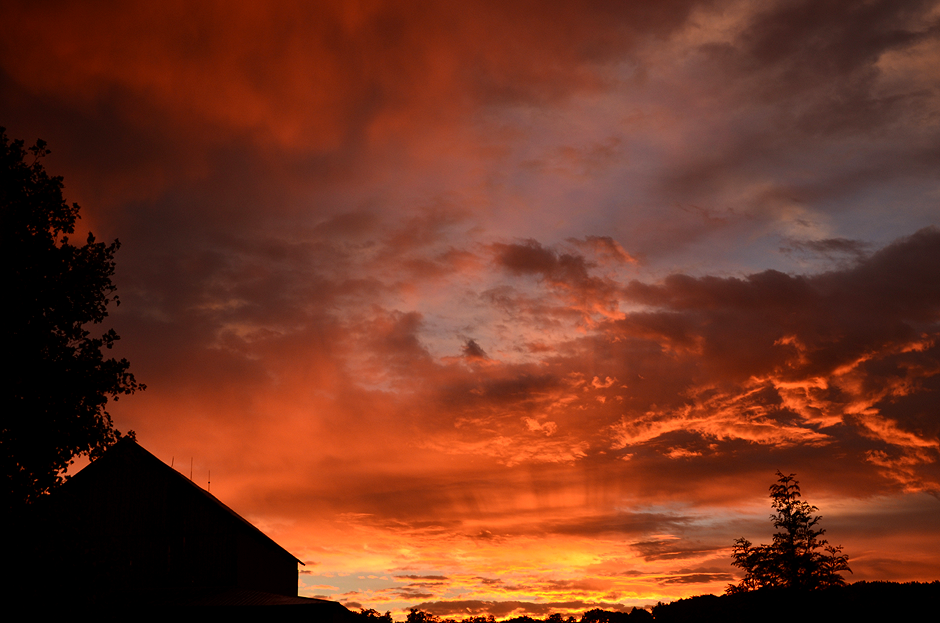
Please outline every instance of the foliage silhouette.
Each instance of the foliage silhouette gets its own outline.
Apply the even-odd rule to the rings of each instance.
[[[782,588],[770,591],[751,591],[719,596],[702,595],[657,605],[653,608],[653,619],[658,623],[731,623],[736,622],[791,623],[795,620],[834,621],[918,621],[924,619],[924,612],[933,612],[940,597],[940,582],[935,581],[928,583],[859,582],[844,586],[837,586],[815,591]]]
[[[543,619],[535,619],[526,615],[505,619],[501,623],[627,623],[631,621],[653,621],[653,615],[647,610],[634,607],[631,612],[607,611],[599,609],[595,609],[582,613],[580,620],[570,614],[566,617],[560,613],[553,613],[548,615]],[[422,610],[418,607],[408,608],[408,614],[404,623],[497,623],[494,614],[470,616],[460,619],[456,619],[448,617],[442,618],[432,613]],[[367,610],[363,609],[356,615],[367,621],[375,621],[380,618],[375,610]],[[384,617],[388,617],[390,622],[390,616],[388,612]]]
[[[84,245],[73,245],[69,239],[79,215],[79,205],[64,202],[62,177],[49,177],[40,162],[49,152],[43,140],[28,149],[31,162],[21,140],[9,141],[4,128],[0,128],[0,212],[2,216],[3,245],[8,257],[4,289],[8,294],[7,353],[11,366],[7,374],[0,439],[4,475],[4,510],[20,509],[65,480],[62,474],[78,455],[99,456],[120,437],[105,407],[108,400],[146,388],[130,374],[128,360],[104,359],[102,348],[110,349],[119,337],[112,328],[95,338],[85,327],[103,322],[109,302],[119,303],[111,278],[115,271],[114,255],[120,245],[117,239],[109,245],[97,241],[90,232]]]
[[[785,476],[778,470],[778,481],[770,487],[771,506],[778,512],[770,516],[776,530],[772,544],[755,546],[744,537],[735,540],[732,565],[745,570],[745,577],[736,585],[729,585],[725,591],[730,594],[751,591],[763,588],[783,588],[812,590],[845,585],[841,571],[851,571],[848,565],[848,556],[841,554],[842,547],[829,545],[827,540],[821,538],[825,531],[816,527],[822,517],[812,515],[818,508],[801,500],[801,493],[799,485],[793,474]]]
[[[389,610],[382,614],[373,609],[360,608],[360,612],[354,614],[361,620],[373,623],[394,623]]]
[[[435,623],[439,621],[438,617],[428,612],[423,611],[416,607],[410,608],[406,619],[406,623]]]

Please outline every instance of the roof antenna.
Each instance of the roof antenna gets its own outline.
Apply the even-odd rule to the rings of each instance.
[[[175,456],[172,456],[171,459],[171,468],[173,467],[175,459]]]
[[[191,464],[190,477],[191,482],[192,480],[193,462],[193,457],[191,457]]]
[[[211,470],[208,470],[207,490],[207,492],[211,492]]]

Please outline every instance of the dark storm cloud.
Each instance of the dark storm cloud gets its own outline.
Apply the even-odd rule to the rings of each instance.
[[[734,576],[728,573],[687,573],[689,574],[671,576],[662,579],[661,583],[665,585],[676,584],[700,584],[721,582],[734,583]]]
[[[794,0],[751,5],[733,37],[701,44],[689,78],[694,97],[732,107],[732,117],[706,106],[700,120],[688,133],[688,148],[675,155],[675,164],[657,186],[657,194],[718,210],[730,204],[738,214],[754,219],[779,218],[781,209],[795,204],[806,210],[798,221],[815,228],[821,221],[814,212],[835,210],[842,201],[862,201],[879,186],[912,183],[938,163],[938,129],[933,120],[939,98],[934,77],[920,68],[936,64],[937,52],[933,43],[940,32],[940,19],[931,1],[895,2],[885,0],[871,2]],[[910,201],[923,202],[922,193],[910,192]],[[863,136],[866,147],[862,152],[855,147]],[[741,196],[730,188],[745,189]]]
[[[536,276],[558,292],[572,307],[587,313],[608,311],[615,306],[615,286],[610,280],[593,276],[589,273],[596,265],[588,261],[581,254],[560,252],[544,247],[537,241],[529,240],[520,243],[507,244],[497,243],[492,246],[498,264],[512,274]],[[609,254],[616,249],[613,246],[597,239],[587,243]],[[621,262],[626,258],[620,255]]]
[[[846,467],[879,471],[914,488],[935,489],[937,429],[929,415],[929,394],[940,373],[940,289],[940,230],[925,228],[843,268],[816,275],[792,275],[773,270],[739,277],[671,275],[657,283],[634,281],[618,288],[627,301],[644,307],[597,325],[590,336],[561,347],[541,366],[499,363],[464,378],[458,374],[440,386],[434,402],[457,407],[449,411],[468,435],[506,435],[522,421],[530,438],[562,443],[575,431],[581,448],[569,456],[586,456],[604,448],[604,434],[637,462],[651,461],[664,478],[676,477],[668,466],[695,458],[714,462],[716,471],[733,455],[750,456],[762,446],[788,452],[794,460],[815,463],[835,446],[848,453]],[[533,242],[496,247],[503,265],[522,274],[552,275],[560,272],[560,254]],[[575,530],[604,530],[606,519],[596,525],[580,522]],[[577,376],[586,370],[596,378],[591,384]],[[592,279],[589,265],[584,264],[581,279]],[[543,300],[551,296],[551,285],[545,284]]]
[[[641,553],[645,560],[670,560],[694,558],[698,558],[705,554],[713,554],[727,548],[723,545],[719,546],[705,547],[677,541],[648,541],[633,543],[631,546]]]
[[[599,537],[603,535],[620,534],[630,535],[647,534],[660,530],[676,531],[688,522],[688,518],[677,515],[661,513],[626,513],[622,512],[598,517],[579,517],[563,522],[546,522],[542,525],[546,531],[564,534],[594,537]]]
[[[615,240],[611,237],[607,236],[586,236],[582,239],[570,238],[566,241],[579,248],[589,250],[602,258],[618,263],[629,263],[637,261]]]
[[[390,595],[402,600],[406,600],[427,599],[435,596],[435,593],[427,593],[412,589],[406,588],[394,591],[390,591]]]
[[[469,360],[485,360],[489,359],[485,351],[479,346],[475,340],[468,339],[462,349],[462,353],[465,358]]]
[[[874,254],[856,268],[842,274],[836,273],[825,274],[818,277],[818,284],[831,292],[832,299],[844,301],[845,307],[842,311],[849,312],[848,306],[856,306],[855,316],[875,316],[872,320],[873,325],[893,317],[893,323],[908,321],[931,324],[936,323],[940,301],[940,231],[936,228],[926,228],[908,237],[898,240]],[[858,309],[857,304],[870,305],[871,309]]]
[[[418,575],[396,575],[393,579],[400,580],[417,580],[432,581],[437,582],[444,581],[448,579],[446,576],[436,575],[428,575],[424,576]]]
[[[373,351],[382,354],[386,354],[401,365],[407,365],[412,361],[426,361],[430,359],[426,350],[421,344],[418,337],[421,321],[421,315],[415,312],[403,313],[397,312],[376,320],[374,326],[366,332],[378,338],[374,344]]]
[[[793,276],[771,271],[740,278],[669,276],[659,284],[629,283],[623,291],[631,299],[651,307],[650,311],[636,312],[609,324],[610,336],[653,341],[667,350],[673,375],[685,375],[684,407],[674,406],[673,414],[692,409],[675,421],[668,415],[643,417],[623,425],[624,439],[649,440],[678,430],[669,421],[683,428],[702,417],[696,428],[707,437],[727,439],[739,436],[771,443],[828,444],[840,439],[851,448],[854,431],[870,439],[867,459],[908,484],[933,489],[938,486],[932,465],[936,462],[937,432],[920,405],[940,375],[940,230],[926,229],[898,241],[847,268],[813,276]],[[611,373],[626,379],[626,372],[612,368]],[[702,363],[683,370],[683,362]]]
[[[859,3],[848,0],[823,3],[801,0],[778,3],[759,13],[740,38],[743,69],[762,72],[765,78],[766,95],[774,99],[795,97],[825,87],[826,91],[811,94],[811,99],[803,109],[801,124],[809,131],[838,131],[870,129],[873,121],[885,122],[885,109],[899,102],[880,100],[872,91],[875,63],[888,51],[907,47],[930,36],[939,23],[935,15],[933,21],[926,19],[934,3],[923,1],[898,3],[887,0]]]
[[[806,240],[788,239],[784,241],[785,245],[779,249],[784,253],[802,253],[820,257],[830,260],[860,260],[869,253],[870,244],[861,241],[842,238],[828,238],[817,240]]]
[[[500,244],[495,246],[498,261],[507,269],[516,274],[538,274],[548,277],[566,269],[581,278],[586,278],[586,270],[583,259],[569,256],[562,261],[553,251],[543,248],[536,240],[529,240],[522,244]]]
[[[940,230],[925,229],[880,251],[851,268],[812,277],[787,275],[773,270],[738,278],[668,276],[660,285],[632,281],[623,291],[628,298],[661,310],[634,314],[617,324],[628,335],[657,335],[667,344],[676,343],[697,349],[713,363],[721,362],[726,372],[738,367],[733,359],[746,355],[748,365],[739,374],[763,374],[786,364],[795,376],[813,373],[826,374],[874,349],[879,350],[917,339],[923,329],[935,330],[940,301]],[[806,351],[806,357],[799,363],[787,348]],[[800,343],[787,346],[790,336]]]

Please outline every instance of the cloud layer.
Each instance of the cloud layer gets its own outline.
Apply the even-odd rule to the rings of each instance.
[[[123,304],[110,315],[135,373],[149,390],[112,406],[115,421],[164,460],[192,456],[196,473],[213,473],[212,491],[305,561],[300,592],[382,610],[419,605],[440,614],[513,614],[624,607],[719,590],[734,579],[729,553],[733,538],[769,539],[767,488],[777,469],[798,474],[808,500],[820,506],[831,541],[844,544],[857,579],[937,579],[940,538],[934,519],[940,487],[940,210],[937,171],[940,158],[940,8],[936,2],[677,1],[611,2],[317,3],[200,4],[13,3],[0,47],[0,121],[14,138],[49,141],[48,170],[65,177],[67,199],[83,204],[83,224],[102,239],[121,238],[116,280]]]

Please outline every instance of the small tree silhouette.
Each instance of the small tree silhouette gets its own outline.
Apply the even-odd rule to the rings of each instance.
[[[841,554],[842,547],[829,545],[827,540],[821,538],[825,531],[816,527],[822,516],[813,516],[818,508],[801,500],[801,494],[799,484],[792,474],[785,476],[778,470],[778,481],[770,487],[771,506],[778,512],[770,516],[776,530],[772,544],[755,546],[744,537],[734,541],[732,565],[745,570],[745,577],[736,585],[728,585],[726,593],[744,592],[764,588],[784,587],[809,590],[846,585],[840,572],[851,571],[848,565],[848,556]]]

